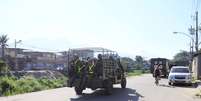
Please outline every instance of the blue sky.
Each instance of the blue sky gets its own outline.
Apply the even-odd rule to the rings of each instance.
[[[45,51],[57,51],[66,50],[70,48],[85,47],[103,47],[115,50],[122,56],[128,56],[133,57],[136,55],[141,55],[146,58],[157,57],[162,57],[171,58],[178,52],[182,50],[189,50],[189,38],[182,35],[175,35],[171,32],[178,31],[188,33],[188,27],[193,23],[192,16],[194,13],[193,0],[122,0],[0,0],[0,34],[8,34],[10,39],[9,42],[10,47],[14,47],[14,39],[22,40],[22,43],[18,45],[18,47],[27,48],[33,48]]]

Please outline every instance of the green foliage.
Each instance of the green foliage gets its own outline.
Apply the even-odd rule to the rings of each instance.
[[[128,76],[138,76],[144,73],[143,72],[142,70],[141,70],[135,70],[128,72]]]
[[[144,64],[148,64],[148,61],[144,60],[145,59],[141,56],[136,56],[135,59],[135,61],[132,59],[128,57],[122,57],[121,60],[121,64],[122,64],[125,69],[126,67],[126,70],[130,71],[131,68],[131,70],[134,69],[144,69]]]
[[[1,35],[0,38],[0,45],[3,46],[1,45],[7,46],[7,44],[6,44],[8,40],[9,39],[7,35]]]
[[[201,98],[201,89],[199,89],[195,95],[196,96],[200,98]]]
[[[1,77],[0,80],[0,94],[4,95],[5,96],[19,94],[23,93],[39,91],[41,90],[57,88],[66,86],[66,82],[68,80],[64,77],[57,79],[46,79],[48,78],[37,79],[33,77],[26,77],[18,79],[17,79],[13,77],[9,77],[5,76],[6,77]]]
[[[19,94],[20,92],[19,93],[20,88],[18,86],[16,82],[17,79],[15,77],[11,77],[5,76],[6,77],[1,77],[0,80],[0,86],[1,90],[0,93],[6,96],[15,94]]]
[[[0,73],[8,73],[9,72],[9,68],[8,67],[5,63],[4,61],[0,60]]]
[[[189,61],[191,58],[191,54],[189,52],[185,51],[180,51],[182,52],[177,53],[174,57],[172,61],[173,64],[178,65],[185,65],[183,66],[188,65],[189,65]]]
[[[0,43],[2,51],[2,57],[4,60],[4,53],[5,55],[4,50],[8,45],[7,46],[8,36],[6,35],[1,35],[0,38]]]
[[[121,59],[121,63],[125,70],[127,70],[128,66],[132,66],[133,66],[135,62],[134,61],[134,60],[128,57],[122,57]],[[129,64],[130,64],[131,65],[129,65]]]
[[[142,56],[136,56],[135,58],[136,62],[134,66],[136,67],[134,68],[141,69],[144,67],[143,62],[144,64],[144,60]]]
[[[128,76],[138,76],[146,73],[150,73],[150,71],[148,70],[133,70],[128,72]]]
[[[135,59],[137,63],[143,63],[144,60],[142,56],[136,56]]]

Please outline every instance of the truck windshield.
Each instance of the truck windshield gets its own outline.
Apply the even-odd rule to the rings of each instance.
[[[189,69],[187,68],[173,68],[172,71],[172,73],[189,73]]]

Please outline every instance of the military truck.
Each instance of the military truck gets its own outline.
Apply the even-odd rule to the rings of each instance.
[[[156,66],[160,66],[161,74],[162,77],[167,77],[169,73],[169,60],[165,58],[154,58],[150,59],[151,66],[150,70],[152,74],[154,71],[154,67]]]
[[[73,57],[71,56],[75,54],[81,54],[76,52],[79,52],[88,51],[90,55],[88,56],[92,56],[94,57],[89,57],[86,59],[80,59],[83,57],[87,57],[82,55],[78,56],[80,60],[85,61],[82,65],[85,68],[83,73],[80,73],[80,75],[75,76],[77,74],[73,74],[74,76],[73,75],[72,77],[72,72],[69,72],[69,80],[68,83],[69,87],[74,87],[76,94],[80,95],[81,94],[83,93],[81,92],[87,88],[91,88],[89,89],[95,90],[99,88],[103,88],[105,90],[105,94],[110,94],[112,93],[113,85],[116,84],[121,84],[121,88],[126,88],[126,76],[123,68],[120,62],[120,58],[116,52],[107,49],[99,48],[88,48],[86,49],[81,49],[74,51],[76,50],[70,50],[69,53],[69,57]],[[93,72],[91,75],[89,72],[89,68],[90,60],[95,60],[95,64],[94,67]],[[68,66],[69,71],[73,68],[72,66]],[[93,55],[91,55],[91,53],[92,51]],[[71,73],[71,77],[70,75]]]

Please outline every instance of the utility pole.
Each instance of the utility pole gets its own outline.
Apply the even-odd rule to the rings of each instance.
[[[21,42],[21,40],[18,41],[17,42],[15,38],[15,70],[19,69],[18,68],[17,57],[17,51],[16,46],[17,48],[17,44]]]
[[[19,69],[18,68],[17,63],[17,56],[16,49],[17,43],[15,38],[15,70]]]
[[[196,52],[197,54],[199,49],[197,48],[199,47],[198,44],[198,39],[199,41],[198,36],[199,38],[198,33],[198,11],[194,12],[196,13],[196,26],[195,33],[196,31],[195,35],[196,33],[196,38],[195,42],[196,40],[195,45]]]

